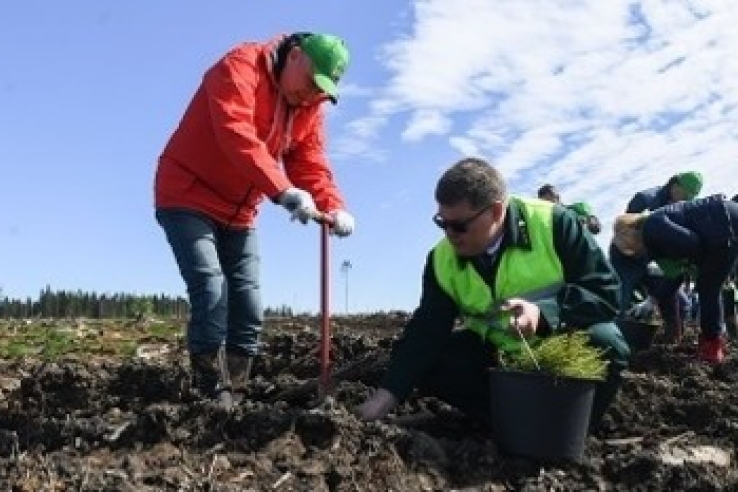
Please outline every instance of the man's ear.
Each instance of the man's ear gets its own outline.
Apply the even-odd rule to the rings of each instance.
[[[500,201],[495,201],[492,206],[495,222],[501,220],[504,216],[506,210],[507,202],[505,199]]]
[[[286,52],[285,62],[292,64],[301,56],[302,52],[301,48],[296,45],[291,47],[287,53]]]
[[[290,53],[290,55],[294,57],[294,59],[308,59],[307,55],[298,44],[294,46]]]

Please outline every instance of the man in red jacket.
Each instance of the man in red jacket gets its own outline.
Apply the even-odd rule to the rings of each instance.
[[[265,196],[286,209],[295,220],[305,223],[320,210],[331,217],[333,233],[341,238],[352,234],[355,221],[346,209],[326,158],[323,101],[338,102],[337,83],[347,67],[349,55],[343,40],[329,34],[295,33],[264,43],[247,42],[237,46],[207,70],[184,115],[160,157],[155,180],[156,219],[165,232],[188,290],[191,312],[186,335],[194,384],[203,396],[215,399],[227,410],[233,406],[233,389],[242,390],[250,377],[254,356],[258,354],[263,315],[259,283],[259,261],[255,223],[259,205]]]

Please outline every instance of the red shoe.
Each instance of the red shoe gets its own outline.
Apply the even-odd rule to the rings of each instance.
[[[698,344],[697,355],[698,360],[712,364],[717,364],[722,363],[726,355],[726,343],[724,338],[720,336],[711,339],[700,337]]]

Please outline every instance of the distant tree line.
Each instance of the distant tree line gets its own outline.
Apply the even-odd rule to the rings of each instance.
[[[91,292],[60,290],[53,290],[47,285],[35,300],[30,297],[24,299],[13,299],[0,295],[0,318],[78,318],[78,317],[95,319],[116,318],[139,318],[153,316],[185,318],[189,312],[189,306],[185,298],[165,295],[139,295],[122,293],[102,294]]]
[[[13,318],[17,319],[30,318],[80,318],[101,319],[122,318],[169,317],[184,319],[189,315],[189,304],[183,296],[174,297],[162,294],[156,295],[139,295],[122,293],[100,294],[93,292],[58,290],[53,291],[48,284],[40,293],[36,301],[30,297],[23,299],[12,299],[2,295],[0,290],[0,319]],[[293,316],[293,311],[291,307],[283,305],[276,308],[266,308],[265,316]]]

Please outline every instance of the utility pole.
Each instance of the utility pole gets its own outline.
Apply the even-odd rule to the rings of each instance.
[[[345,314],[348,314],[349,310],[349,284],[348,280],[349,276],[349,272],[352,267],[352,263],[348,260],[344,260],[341,265],[341,271],[344,275],[345,289]]]

